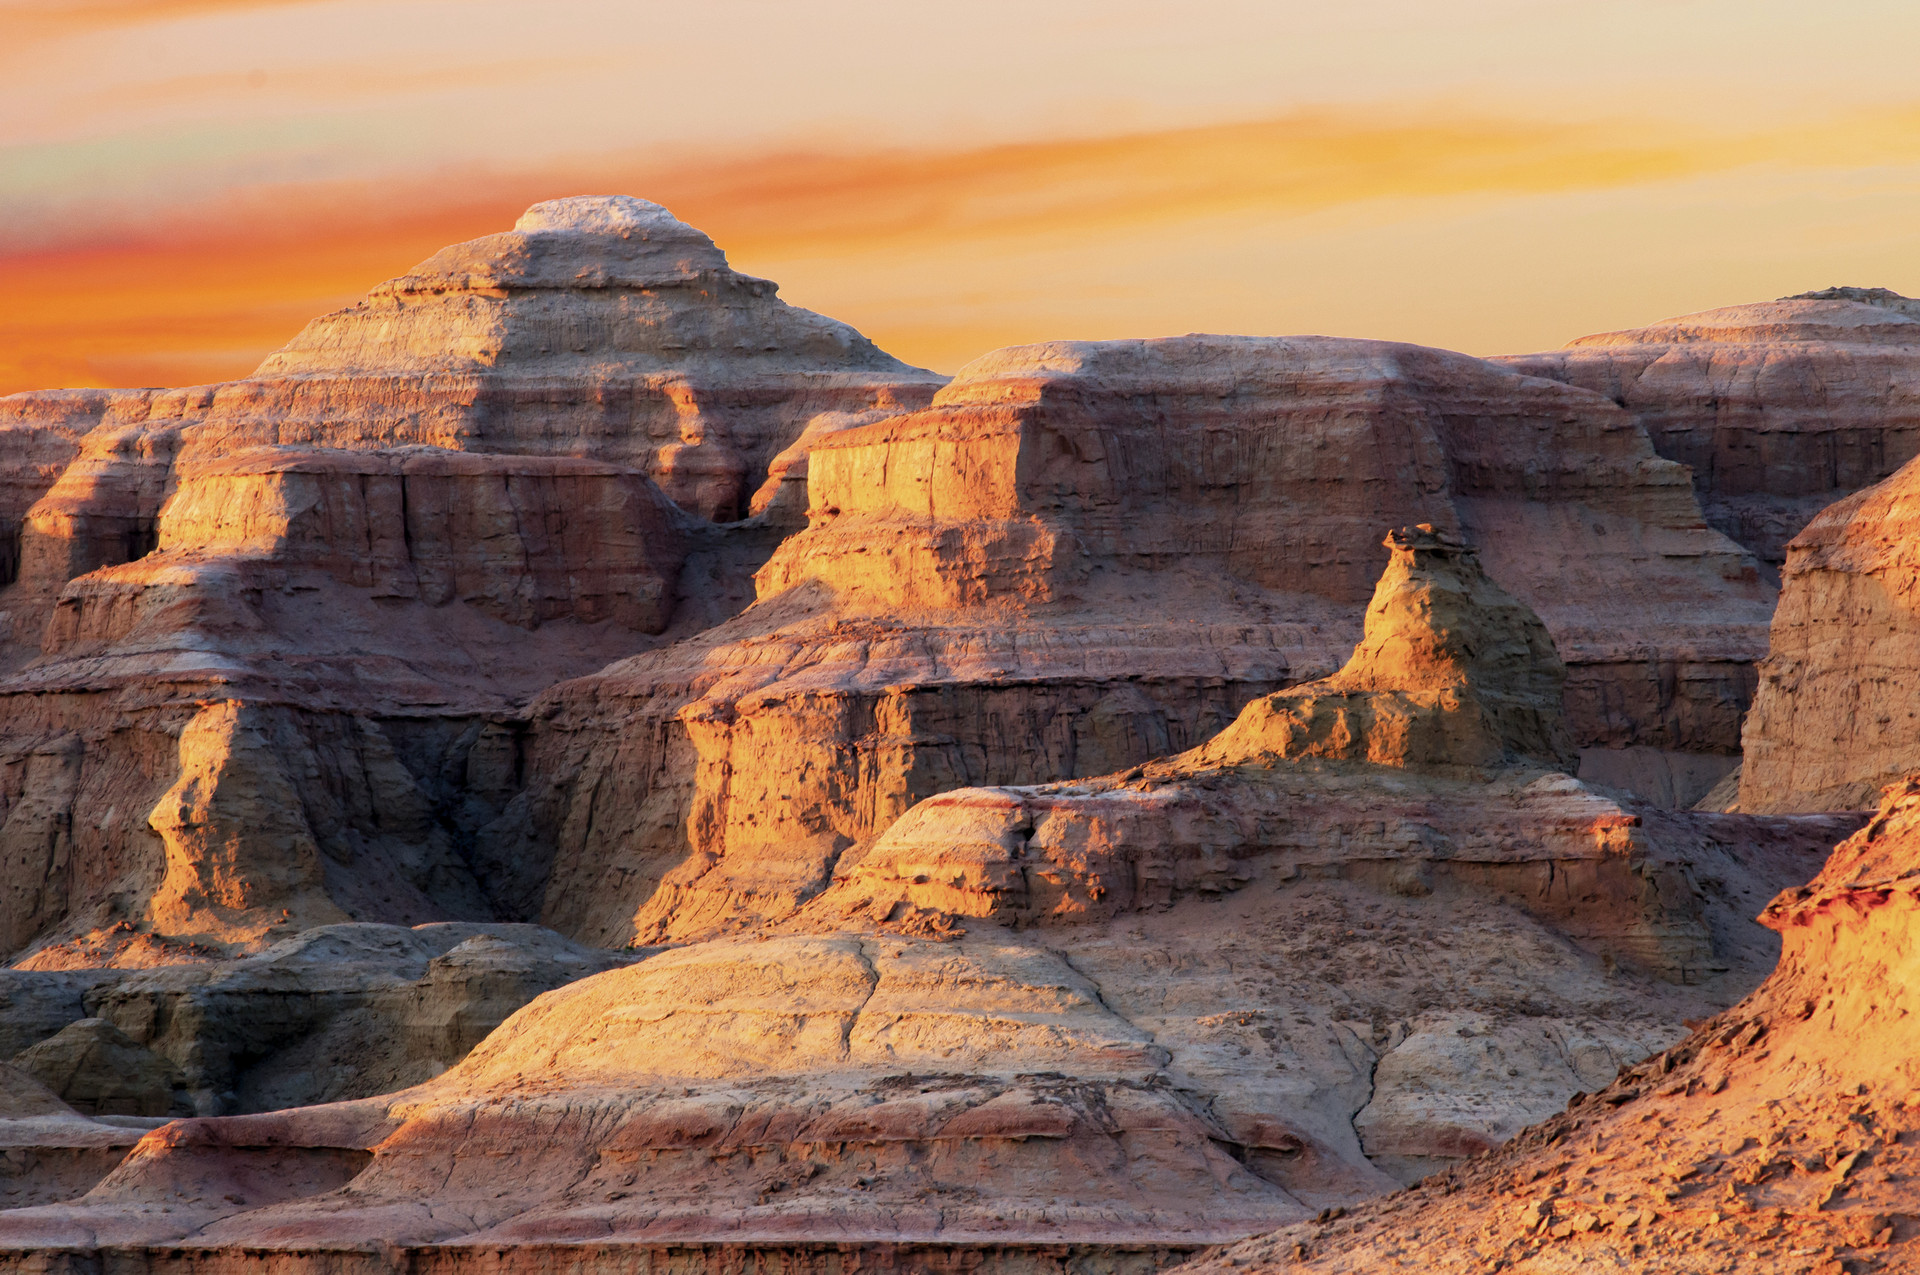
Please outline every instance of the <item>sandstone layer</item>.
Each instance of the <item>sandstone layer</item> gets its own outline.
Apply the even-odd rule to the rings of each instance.
[[[5,399],[0,418],[8,453],[0,482],[0,637],[0,927],[0,953],[78,944],[71,959],[134,963],[252,950],[302,929],[337,923],[517,920],[537,912],[540,886],[516,863],[476,859],[472,839],[517,789],[513,738],[525,700],[554,682],[713,625],[750,601],[750,575],[782,533],[778,510],[735,525],[778,455],[790,470],[806,430],[925,404],[943,378],[897,363],[847,326],[780,302],[771,283],[734,273],[711,241],[652,203],[626,198],[560,200],[532,208],[513,231],[447,249],[351,308],[319,319],[245,381],[185,390],[54,392]],[[124,958],[100,947],[101,934],[133,945]]]
[[[1562,350],[1498,360],[1520,371],[1583,387],[1619,403],[1642,422],[1658,454],[1689,466],[1709,523],[1752,551],[1776,576],[1787,557],[1786,544],[1824,507],[1891,474],[1920,451],[1920,302],[1882,289],[1832,288],[1775,301],[1706,311],[1642,328],[1583,337]]]
[[[1334,677],[1262,696],[1219,739],[1187,753],[1074,784],[961,791],[920,803],[779,926],[680,947],[537,997],[447,1073],[400,1094],[285,1112],[176,1122],[151,1133],[84,1197],[0,1213],[0,1239],[11,1265],[56,1270],[111,1249],[117,1261],[227,1270],[271,1253],[277,1266],[331,1270],[403,1249],[409,1263],[580,1262],[637,1270],[663,1253],[818,1270],[837,1246],[887,1269],[902,1252],[1014,1271],[1148,1268],[1183,1251],[1356,1203],[1428,1168],[1480,1151],[1685,1033],[1680,1019],[1713,1012],[1755,984],[1776,950],[1744,919],[1773,884],[1805,874],[1842,821],[1636,812],[1574,780],[1559,707],[1564,672],[1541,620],[1487,577],[1464,544],[1429,527],[1398,533],[1354,655]]]
[[[1920,507],[1920,469],[1910,463],[1892,477],[1823,511],[1790,545],[1780,605],[1773,620],[1771,648],[1744,735],[1745,755],[1738,795],[1739,809],[1754,811],[1868,809],[1883,785],[1920,767],[1920,719],[1913,704],[1920,687],[1920,615],[1916,614],[1915,584],[1920,584],[1920,555],[1916,554],[1915,516]]]
[[[1620,1269],[1777,1272],[1906,1271],[1920,1264],[1920,1228],[1911,1191],[1920,1126],[1916,1089],[1915,932],[1920,923],[1920,783],[1891,785],[1872,823],[1840,846],[1812,882],[1777,897],[1760,918],[1785,939],[1779,967],[1756,992],[1670,1049],[1629,1069],[1495,1154],[1436,1176],[1405,1193],[1225,1250],[1192,1268],[1197,1275],[1229,1270],[1374,1271],[1407,1267],[1436,1271]]]
[[[1686,776],[1685,805],[1730,768],[1772,597],[1750,557],[1702,523],[1683,468],[1657,458],[1628,414],[1594,396],[1444,352],[1377,342],[1196,336],[1158,341],[1054,344],[1002,351],[972,363],[923,411],[822,433],[808,450],[808,527],[784,541],[758,575],[759,601],[743,615],[689,640],[554,688],[533,705],[519,765],[527,786],[478,839],[493,859],[552,864],[539,915],[545,924],[602,944],[691,937],[786,914],[825,887],[840,857],[858,854],[916,800],[965,785],[1027,783],[1105,772],[1202,742],[1256,696],[1331,672],[1358,636],[1387,521],[1426,521],[1489,546],[1489,573],[1538,611],[1567,660],[1566,713],[1572,739],[1611,783]]]

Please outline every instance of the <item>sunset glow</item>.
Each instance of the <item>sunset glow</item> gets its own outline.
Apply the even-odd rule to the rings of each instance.
[[[1584,6],[1468,3],[1429,9],[1377,0],[1335,19],[1298,5],[1204,4],[1215,24],[1137,4],[1131,28],[1084,5],[972,6],[939,22],[848,0],[801,26],[783,6],[721,3],[701,22],[676,9],[607,4],[102,2],[0,5],[0,392],[60,385],[191,382],[241,375],[305,323],[453,241],[505,228],[532,201],[573,193],[640,193],[711,233],[739,268],[779,280],[788,299],[850,321],[903,358],[947,371],[993,347],[1025,340],[1217,331],[1331,333],[1399,338],[1489,354],[1552,346],[1585,332],[1841,282],[1920,290],[1920,105],[1874,89],[1902,79],[1864,73],[1920,31],[1920,16],[1892,5],[1844,4],[1799,36],[1790,5],[1611,5],[1616,21],[1654,14],[1680,45],[1723,19],[1767,27],[1771,41],[1730,39],[1683,67],[1667,53],[1611,68],[1605,60],[1619,29]],[[1804,58],[1788,79],[1783,47]]]

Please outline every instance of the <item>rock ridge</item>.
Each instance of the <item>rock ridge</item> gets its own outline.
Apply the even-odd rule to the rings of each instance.
[[[1437,1271],[1485,1270],[1490,1263],[1557,1268],[1652,1261],[1681,1272],[1739,1269],[1760,1272],[1911,1268],[1915,1241],[1904,1184],[1912,1167],[1914,1131],[1911,970],[1920,868],[1920,783],[1911,779],[1889,786],[1871,823],[1839,846],[1810,884],[1783,892],[1759,918],[1785,939],[1779,966],[1759,989],[1669,1049],[1631,1068],[1486,1159],[1451,1169],[1395,1197],[1222,1251],[1194,1265],[1197,1275],[1227,1270],[1365,1271],[1418,1240],[1419,1261]]]

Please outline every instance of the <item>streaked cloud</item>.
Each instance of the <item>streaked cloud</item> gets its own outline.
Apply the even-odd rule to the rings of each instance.
[[[60,383],[174,382],[240,374],[308,317],[349,300],[444,244],[506,227],[526,204],[563,193],[637,192],[711,232],[741,267],[834,295],[838,312],[903,355],[948,367],[988,347],[1042,335],[1085,335],[1088,327],[1158,331],[1168,321],[1214,327],[1183,293],[1218,297],[1220,317],[1269,313],[1228,304],[1246,270],[1227,260],[1179,263],[1195,251],[1189,227],[1211,225],[1221,241],[1242,244],[1248,262],[1274,246],[1326,236],[1329,216],[1354,225],[1412,224],[1616,191],[1709,189],[1742,173],[1792,185],[1792,173],[1899,169],[1920,163],[1920,106],[1874,111],[1743,134],[1709,133],[1665,120],[1552,123],[1448,113],[1434,108],[1306,113],[1250,122],[958,150],[905,150],[738,155],[692,161],[634,152],[581,157],[511,173],[476,168],[384,181],[277,183],[230,190],[132,219],[74,220],[57,242],[0,255],[0,390]],[[1117,278],[1106,268],[1110,254],[1123,254],[1136,268]],[[1054,263],[1079,262],[1077,278],[1046,278]],[[1080,331],[1047,333],[1034,326],[1044,320],[1076,324]],[[1377,331],[1390,335],[1394,317],[1384,309]],[[1328,311],[1351,314],[1345,297]]]
[[[279,8],[322,2],[318,0],[0,0],[0,31],[4,31],[17,54],[25,43],[89,33],[97,31],[229,11]]]

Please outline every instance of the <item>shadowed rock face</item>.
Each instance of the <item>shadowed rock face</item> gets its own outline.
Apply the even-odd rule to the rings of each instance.
[[[1186,1248],[1305,1219],[1491,1145],[1684,1033],[1681,1021],[1722,1007],[1755,983],[1774,952],[1742,918],[1774,883],[1803,874],[1841,822],[1633,812],[1564,774],[1557,663],[1539,618],[1487,578],[1465,546],[1427,527],[1396,532],[1360,646],[1339,674],[1257,700],[1219,741],[1112,776],[1035,788],[968,789],[920,803],[780,925],[683,946],[537,997],[449,1071],[401,1094],[297,1111],[176,1123],[151,1134],[80,1200],[0,1213],[0,1251],[190,1244],[216,1265],[265,1246],[304,1266],[358,1247],[480,1246],[540,1262],[592,1243],[620,1262],[651,1245],[757,1243],[800,1255],[819,1242],[993,1247],[1024,1271],[1039,1243]]]
[[[1336,1221],[1294,1227],[1236,1247],[1192,1268],[1200,1275],[1232,1270],[1376,1271],[1395,1254],[1416,1253],[1423,1270],[1475,1272],[1502,1261],[1524,1270],[1649,1263],[1674,1271],[1908,1270],[1915,1262],[1910,1190],[1920,1114],[1915,1105],[1916,926],[1920,926],[1920,784],[1905,780],[1888,788],[1872,823],[1839,846],[1811,883],[1782,893],[1759,918],[1785,940],[1778,968],[1754,993],[1664,1052],[1637,1065],[1499,1151]]]
[[[1915,553],[1920,472],[1911,462],[1892,477],[1823,511],[1790,545],[1781,602],[1773,621],[1771,647],[1754,707],[1745,727],[1745,757],[1738,796],[1739,808],[1755,812],[1870,808],[1882,786],[1920,766],[1920,717],[1915,716],[1914,697],[1920,690],[1920,617],[1915,614],[1914,590],[1920,559]]]
[[[1644,425],[1659,455],[1689,465],[1708,523],[1751,550],[1771,573],[1778,573],[1788,555],[1786,545],[1822,508],[1893,473],[1920,450],[1920,302],[1883,289],[1832,288],[1770,302],[1707,311],[1643,328],[1583,337],[1559,351],[1496,360],[1517,370],[1587,388],[1624,406]]]
[[[524,756],[525,796],[482,836],[500,860],[552,857],[544,922],[604,942],[690,937],[789,912],[825,887],[839,858],[858,854],[916,800],[970,784],[1032,783],[1111,770],[1201,743],[1257,696],[1332,672],[1360,636],[1372,582],[1386,562],[1377,524],[1398,516],[1485,544],[1486,573],[1534,609],[1569,660],[1564,697],[1573,743],[1604,754],[1702,757],[1729,769],[1770,597],[1745,554],[1701,523],[1682,469],[1658,459],[1627,415],[1592,396],[1440,351],[1366,341],[1195,336],[1161,341],[1050,344],[998,352],[969,365],[927,410],[822,434],[808,455],[809,521],[759,571],[756,607],[695,639],[554,688],[534,708]]]

